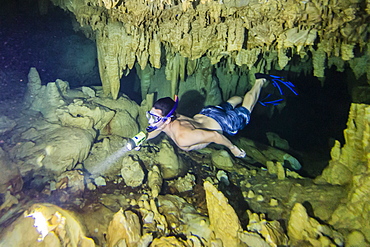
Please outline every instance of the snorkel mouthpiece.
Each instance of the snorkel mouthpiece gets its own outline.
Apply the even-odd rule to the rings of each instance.
[[[175,103],[173,107],[169,113],[164,117],[160,120],[164,122],[169,118],[173,117],[173,115],[176,110],[178,106],[178,102],[179,102],[177,94],[176,96],[175,94],[174,99]],[[159,127],[157,126],[153,126],[149,125],[146,129],[147,132],[151,132],[157,129]]]
[[[146,129],[147,132],[151,132],[157,129],[157,126],[148,126]]]

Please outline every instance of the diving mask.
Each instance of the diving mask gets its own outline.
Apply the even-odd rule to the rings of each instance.
[[[155,114],[154,114],[149,111],[147,111],[146,114],[147,120],[148,118],[148,123],[151,124],[155,124],[159,122],[164,118],[159,116]]]

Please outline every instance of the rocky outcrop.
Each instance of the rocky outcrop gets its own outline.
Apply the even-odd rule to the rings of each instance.
[[[79,221],[68,211],[52,204],[35,204],[31,207],[12,224],[2,237],[0,241],[0,246],[30,246],[42,243],[42,246],[62,246],[67,244],[68,242],[70,246],[81,246],[94,247],[95,245],[94,241],[90,238],[86,237],[84,230]]]
[[[179,150],[167,140],[143,146],[141,150],[128,152],[125,148],[126,136],[109,134],[109,126],[117,111],[128,111],[131,119],[139,119],[142,111],[129,99],[115,100],[104,97],[98,88],[70,90],[66,82],[58,81],[50,87],[57,87],[58,91],[42,89],[43,85],[33,84],[45,93],[60,93],[59,102],[50,105],[50,113],[46,106],[41,104],[42,95],[31,89],[28,110],[22,119],[15,119],[17,125],[9,131],[11,138],[5,140],[0,151],[0,165],[3,170],[0,186],[1,199],[0,212],[0,246],[21,245],[62,245],[70,242],[72,246],[117,245],[162,246],[169,243],[178,246],[279,246],[284,245],[301,246],[369,246],[368,225],[369,213],[366,207],[368,203],[369,127],[369,105],[352,104],[345,135],[345,144],[336,143],[331,152],[332,158],[328,167],[319,178],[314,180],[302,177],[283,166],[285,152],[241,139],[253,159],[267,166],[267,170],[253,165],[251,159],[235,159],[225,151],[210,147],[202,150],[187,152]],[[35,203],[41,200],[54,203]],[[121,102],[127,108],[120,109]],[[27,185],[23,189],[23,178]],[[27,238],[18,237],[25,234]]]
[[[136,120],[139,115],[139,106],[125,97],[116,101],[94,96],[99,95],[99,88],[69,89],[69,83],[58,79],[43,86],[36,68],[31,68],[29,75],[28,89],[24,102],[24,114],[21,120],[17,120],[20,124],[13,129],[11,145],[9,152],[12,158],[16,159],[22,175],[32,172],[59,175],[65,171],[73,168],[87,158],[96,138],[101,138],[105,135],[115,135],[123,137],[131,137],[138,131],[139,127]]]
[[[329,223],[338,228],[347,228],[353,230],[357,230],[363,233],[366,237],[367,241],[370,241],[370,226],[368,220],[370,216],[370,209],[366,206],[369,202],[368,194],[370,193],[370,172],[369,168],[370,162],[370,106],[362,104],[352,104],[350,111],[346,129],[344,130],[345,142],[342,147],[337,140],[331,152],[331,160],[328,167],[324,170],[321,176],[316,179],[316,183],[327,183],[346,186],[346,196],[343,201],[332,214]]]

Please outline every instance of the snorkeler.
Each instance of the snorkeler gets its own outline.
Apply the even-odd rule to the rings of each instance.
[[[186,151],[201,149],[207,146],[211,143],[215,143],[227,147],[235,157],[244,158],[246,154],[244,150],[234,145],[224,134],[234,135],[240,130],[244,128],[249,122],[251,113],[258,100],[262,87],[268,82],[263,78],[258,78],[251,90],[246,93],[244,97],[234,96],[225,102],[218,106],[208,106],[204,108],[192,118],[175,113],[178,103],[177,95],[174,100],[168,97],[157,100],[154,104],[151,110],[147,112],[147,116],[149,125],[147,129],[149,133],[147,139],[151,139],[163,132],[172,139],[179,148]]]

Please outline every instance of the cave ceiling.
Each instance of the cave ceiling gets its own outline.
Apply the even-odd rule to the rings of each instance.
[[[324,69],[334,65],[338,71],[343,71],[345,66],[350,65],[357,79],[364,75],[370,83],[370,67],[369,63],[370,47],[368,43],[370,6],[370,0],[233,0],[221,0],[217,1],[205,0],[196,1],[188,0],[72,0],[68,1],[52,0],[53,4],[73,13],[85,34],[96,40],[100,73],[105,94],[111,93],[113,98],[117,98],[120,85],[119,81],[124,73],[128,73],[136,64],[143,70],[148,66],[158,69],[164,66],[171,68],[171,72],[166,71],[167,79],[175,81],[183,74],[186,67],[186,74],[191,74],[200,58],[207,57],[213,66],[224,60],[236,67],[259,72],[266,72],[272,69],[303,71],[311,70],[314,76],[321,78],[325,76]],[[291,61],[296,57],[302,60],[300,65],[293,65]]]

